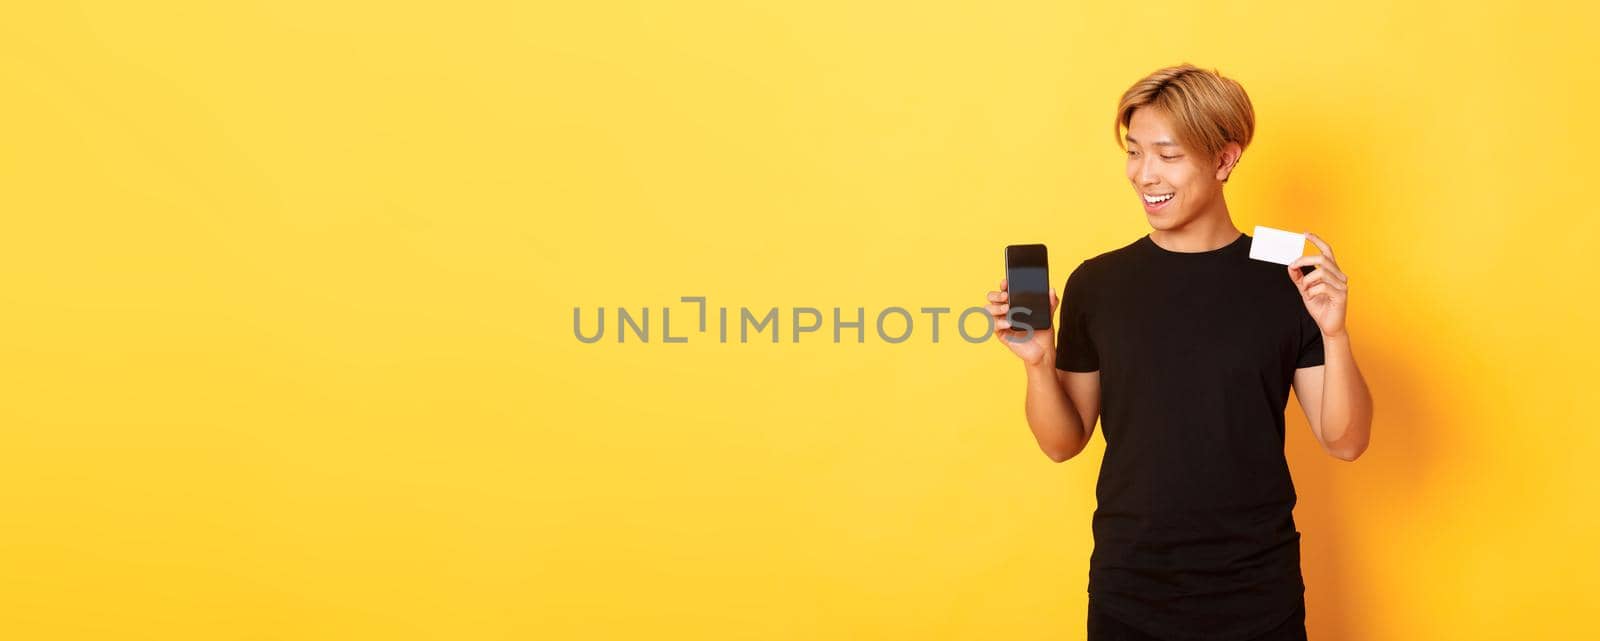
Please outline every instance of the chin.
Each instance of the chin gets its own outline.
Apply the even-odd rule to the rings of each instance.
[[[1180,227],[1180,221],[1175,220],[1170,216],[1155,216],[1147,215],[1147,220],[1149,224],[1153,229],[1161,231],[1168,231]]]

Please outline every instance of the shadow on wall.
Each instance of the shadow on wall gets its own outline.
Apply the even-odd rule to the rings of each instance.
[[[1425,444],[1434,438],[1429,397],[1423,392],[1421,367],[1409,360],[1401,327],[1376,327],[1384,318],[1353,277],[1348,321],[1357,363],[1371,390],[1375,408],[1373,434],[1367,452],[1355,462],[1340,461],[1327,454],[1315,440],[1297,398],[1290,401],[1286,413],[1286,450],[1299,498],[1294,516],[1302,537],[1302,568],[1306,582],[1308,637],[1315,639],[1375,638],[1381,631],[1362,628],[1383,605],[1367,598],[1373,592],[1364,588],[1379,578],[1365,574],[1361,548],[1350,545],[1355,533],[1349,525],[1369,516],[1345,512],[1363,503],[1371,488],[1411,495],[1431,464]],[[1315,135],[1321,130],[1303,129],[1285,133],[1285,148],[1297,151],[1255,177],[1266,186],[1267,200],[1275,213],[1262,220],[1285,220],[1323,237],[1352,274],[1381,273],[1381,265],[1349,263],[1351,252],[1340,248],[1341,231],[1360,221],[1349,213],[1364,205],[1351,195],[1368,193],[1375,177],[1362,172],[1368,163],[1339,162],[1376,153],[1360,136]],[[1318,251],[1308,243],[1309,254]]]

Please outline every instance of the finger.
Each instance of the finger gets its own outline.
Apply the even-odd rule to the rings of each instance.
[[[1002,278],[999,282],[998,287],[1001,292],[1007,292],[1008,290],[1007,283],[1007,279]]]
[[[1052,313],[1059,305],[1059,299],[1056,292],[1055,288],[1052,287],[1050,290],[1050,306]]]
[[[1003,303],[1008,302],[1008,292],[1000,291],[1001,292],[992,291],[987,294],[987,300],[994,303]]]
[[[1327,283],[1335,289],[1342,289],[1347,288],[1343,281],[1330,276],[1326,270],[1316,270],[1301,281],[1307,288],[1318,283]]]
[[[1316,245],[1323,255],[1333,258],[1333,251],[1329,245],[1322,239],[1314,233],[1308,232],[1307,231],[1306,238]]]
[[[1337,297],[1342,291],[1330,280],[1324,280],[1308,287],[1306,293],[1307,298],[1314,298],[1320,296]]]
[[[1319,271],[1325,269],[1331,272],[1341,280],[1347,280],[1346,276],[1328,256],[1322,255],[1308,255],[1296,259],[1290,263],[1289,268],[1297,270],[1300,267],[1308,265],[1316,265]]]
[[[1319,237],[1312,233],[1308,233],[1306,237],[1316,245],[1326,261],[1325,266],[1338,274],[1341,278],[1345,278],[1342,270],[1338,265],[1335,257],[1329,245]]]
[[[1003,329],[997,327],[993,333],[995,339],[1003,343],[1009,342],[1007,338],[1011,330]]]
[[[1307,286],[1306,275],[1302,273],[1299,267],[1295,266],[1289,266],[1288,270],[1290,277],[1298,292],[1304,298]]]
[[[1003,318],[1007,313],[1009,309],[1009,304],[991,304],[985,306],[985,309],[993,316],[997,318]]]

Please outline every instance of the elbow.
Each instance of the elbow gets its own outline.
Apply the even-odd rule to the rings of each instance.
[[[1329,452],[1332,456],[1340,460],[1348,462],[1352,462],[1358,459],[1364,451],[1364,447],[1360,449],[1330,449]]]
[[[1043,448],[1044,453],[1052,462],[1059,463],[1066,461],[1074,457],[1082,451],[1082,447],[1073,448],[1065,446],[1056,446],[1058,447]]]
[[[1363,442],[1350,444],[1332,444],[1325,448],[1330,455],[1340,460],[1348,462],[1352,462],[1358,459],[1367,449],[1367,444],[1364,440]]]
[[[1372,424],[1372,417],[1369,400],[1369,409],[1360,415],[1350,418],[1343,424],[1343,428],[1331,433],[1340,435],[1324,443],[1324,449],[1332,456],[1343,461],[1352,462],[1358,459],[1368,448]],[[1326,424],[1320,434],[1328,434]]]

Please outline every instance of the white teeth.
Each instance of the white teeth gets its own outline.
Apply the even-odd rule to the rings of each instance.
[[[1163,202],[1171,198],[1173,194],[1167,194],[1165,195],[1153,197],[1148,195],[1143,196],[1145,202],[1152,204]]]

